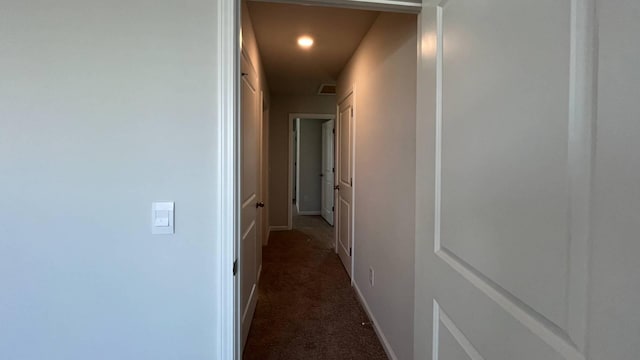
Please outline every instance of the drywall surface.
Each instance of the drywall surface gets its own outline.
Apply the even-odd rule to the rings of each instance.
[[[299,211],[303,213],[314,212],[319,213],[321,209],[321,188],[322,180],[320,176],[322,173],[322,123],[328,120],[316,119],[301,119],[300,123],[299,142],[300,152],[298,157],[299,185],[298,192],[299,198],[297,199]]]
[[[216,150],[216,2],[195,0],[177,2],[62,0],[58,1],[3,1],[0,6],[0,222],[0,358],[13,360],[156,359],[214,359],[217,346],[215,328],[215,240],[213,228],[217,158]],[[150,213],[152,201],[175,201],[175,235],[151,235]]]
[[[289,113],[336,114],[336,96],[303,96],[281,95],[275,93],[271,95],[269,129],[269,197],[271,204],[269,215],[271,226],[288,226],[288,193],[291,186],[288,176],[289,166]]]
[[[355,86],[355,121],[356,125],[355,158],[355,235],[354,240],[355,280],[387,340],[398,359],[412,359],[413,335],[415,186],[416,74],[417,43],[416,38],[417,23],[414,15],[382,13],[378,18],[339,78],[338,85],[338,99],[344,98],[351,88]],[[375,287],[369,286],[369,266],[375,269]]]

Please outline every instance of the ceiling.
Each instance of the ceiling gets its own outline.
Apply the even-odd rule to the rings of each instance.
[[[248,1],[248,6],[270,91],[275,94],[316,94],[321,83],[335,83],[340,73],[377,17],[379,12],[360,10]],[[314,38],[314,45],[306,50],[297,46],[297,38],[302,35],[309,35]]]

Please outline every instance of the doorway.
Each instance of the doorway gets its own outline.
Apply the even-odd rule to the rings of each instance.
[[[412,172],[411,152],[414,118],[416,42],[416,15],[323,7],[316,8],[248,1],[242,41],[243,48],[253,56],[258,75],[258,86],[269,105],[269,200],[270,242],[263,250],[263,270],[260,278],[257,305],[244,355],[265,354],[260,341],[273,335],[280,339],[291,331],[290,343],[303,340],[299,335],[322,329],[314,345],[330,342],[332,333],[342,326],[344,333],[360,334],[378,345],[373,347],[383,352],[373,356],[355,342],[341,350],[352,358],[408,358],[412,350],[408,344],[411,324],[409,296],[385,299],[386,293],[410,294],[412,281],[412,219],[413,203],[410,197]],[[304,300],[307,291],[322,291],[314,296],[313,308],[321,311],[317,315],[322,323],[308,328],[298,328],[300,316],[285,312],[272,318],[267,310],[279,307],[281,302]],[[302,124],[319,120],[315,166],[310,174],[319,196],[309,196],[305,191],[303,155],[307,155]],[[356,159],[355,104],[361,101],[363,132],[369,138],[361,140],[360,159]],[[369,194],[358,201],[367,208],[355,209],[356,161],[362,164],[362,184]],[[317,229],[308,220],[317,220],[331,231],[329,243],[309,229]],[[356,213],[368,214],[361,220],[362,243],[354,240]],[[316,39],[314,47],[303,48],[295,37],[303,33]],[[328,355],[341,347],[309,347],[310,354],[317,349],[322,358],[336,358]],[[399,188],[389,188],[381,176],[392,171]],[[377,284],[372,277],[363,276],[363,266],[379,273]],[[340,318],[331,320],[331,308],[347,310]],[[355,254],[361,254],[359,271],[355,270]],[[357,252],[353,244],[362,244],[363,252]],[[399,260],[393,262],[385,260],[389,255]],[[317,199],[313,207],[308,207],[311,198]],[[289,278],[301,275],[306,281]],[[393,244],[383,239],[398,238]],[[391,101],[395,97],[401,97],[403,101]],[[401,217],[401,226],[393,225]],[[383,151],[401,143],[396,149]],[[360,90],[356,99],[356,83]],[[381,200],[386,206],[376,206]]]
[[[325,167],[334,167],[333,150],[330,154],[323,141],[325,135],[323,131],[328,127],[324,124],[333,124],[336,115],[330,114],[320,114],[290,113],[289,118],[289,155],[289,177],[292,181],[289,189],[288,228],[292,230],[294,214],[301,215],[322,215],[323,205],[328,207],[326,197],[333,197],[333,189],[329,194],[325,193]],[[325,139],[328,146],[333,141]],[[327,177],[333,177],[332,172],[327,174]],[[330,178],[329,185],[334,181]],[[331,226],[333,221],[327,221]],[[325,152],[331,157],[326,157]]]

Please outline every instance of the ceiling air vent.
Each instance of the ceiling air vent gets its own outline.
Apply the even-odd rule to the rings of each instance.
[[[318,95],[336,95],[336,85],[334,84],[321,84],[318,91]]]

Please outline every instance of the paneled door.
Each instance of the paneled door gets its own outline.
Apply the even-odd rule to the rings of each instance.
[[[353,167],[354,155],[353,150],[354,132],[354,119],[353,92],[338,105],[338,113],[336,134],[337,140],[337,178],[337,199],[335,208],[337,221],[336,228],[336,250],[349,276],[351,276],[352,269],[353,219]]]
[[[331,225],[334,225],[334,174],[334,132],[335,120],[330,120],[322,123],[322,184],[321,199],[322,203],[321,210],[322,217]]]
[[[416,306],[415,359],[536,360],[585,359],[587,306],[589,207],[592,153],[593,24],[589,1],[448,0],[436,8],[426,8],[422,15],[419,108],[417,152]]]
[[[241,137],[240,141],[241,145],[240,153],[241,159],[240,173],[241,191],[240,202],[241,206],[240,223],[240,249],[239,254],[240,300],[241,331],[243,348],[246,341],[257,301],[257,278],[259,269],[261,244],[258,220],[259,196],[260,162],[260,138],[259,107],[260,103],[257,74],[250,61],[243,50],[241,58],[241,69],[242,73],[241,84]]]

